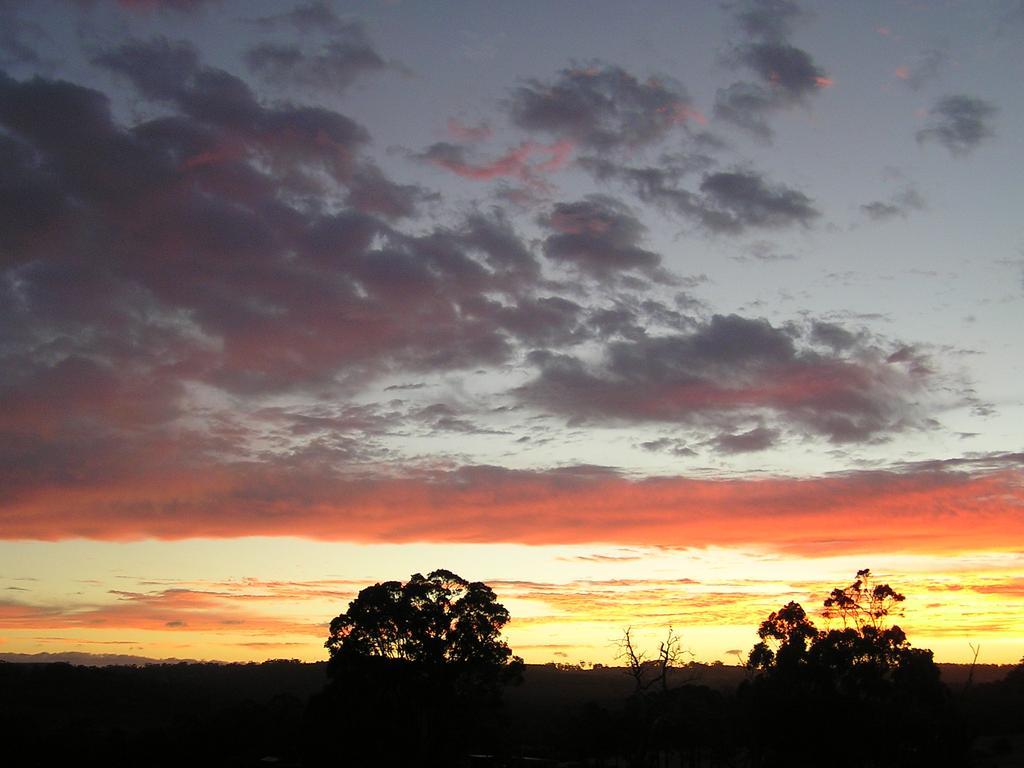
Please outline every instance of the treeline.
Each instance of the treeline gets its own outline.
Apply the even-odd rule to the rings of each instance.
[[[486,583],[468,581],[447,570],[368,586],[330,624],[325,665],[280,661],[243,665],[193,664],[100,668],[0,663],[0,760],[18,766],[311,766],[473,768],[558,765],[627,768],[778,768],[808,764],[852,768],[1024,767],[1024,662],[996,681],[975,680],[971,670],[953,686],[944,682],[930,650],[914,647],[896,622],[904,596],[865,570],[824,598],[822,628],[794,601],[771,613],[758,627],[758,640],[741,668],[691,664],[679,634],[669,628],[657,648],[640,648],[628,627],[619,641],[621,667],[583,670],[552,666],[527,668],[500,635],[510,616]]]
[[[309,763],[308,745],[323,734],[310,734],[309,703],[327,685],[326,664],[273,660],[259,664],[181,664],[138,667],[88,667],[63,664],[0,663],[0,760],[10,766],[299,766]],[[743,668],[690,664],[669,675],[669,695],[654,691],[645,703],[638,700],[626,666],[582,670],[552,665],[526,665],[521,684],[507,689],[497,717],[501,728],[487,740],[471,742],[478,755],[493,755],[494,759],[461,757],[454,766],[575,764],[612,766],[634,764],[642,750],[649,764],[672,766],[750,765],[749,741],[777,714],[755,710],[739,691],[751,674]],[[1000,679],[966,685],[967,667],[955,670],[954,684],[945,686],[967,744],[967,754],[940,764],[987,767],[1024,766],[1024,665],[1012,668]],[[840,765],[851,739],[879,742],[857,716],[831,728],[827,755],[807,760],[811,765]],[[787,712],[787,727],[797,732],[805,750],[815,741],[810,732],[813,708],[806,702]],[[349,765],[339,753],[336,765]],[[523,756],[543,761],[516,761]]]

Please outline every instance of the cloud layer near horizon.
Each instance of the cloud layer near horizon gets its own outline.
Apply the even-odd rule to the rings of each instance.
[[[970,462],[912,465],[900,471],[862,471],[835,477],[722,479],[649,478],[635,481],[601,468],[583,467],[537,472],[479,466],[406,478],[345,478],[328,471],[276,465],[238,464],[180,472],[153,467],[109,483],[83,482],[15,494],[0,511],[0,538],[55,540],[80,537],[109,540],[290,535],[325,540],[367,542],[511,542],[531,544],[612,543],[682,547],[754,545],[802,555],[895,551],[947,553],[981,550],[1013,550],[1024,533],[1022,456],[1008,455]]]

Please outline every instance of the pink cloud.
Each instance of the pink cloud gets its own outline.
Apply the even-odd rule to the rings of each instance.
[[[219,593],[201,592],[177,588],[148,593],[114,592],[115,602],[103,605],[69,605],[57,607],[46,607],[14,602],[0,602],[0,624],[9,629],[128,629],[150,631],[225,631],[244,627],[249,634],[270,635],[291,634],[322,635],[324,628],[313,623],[305,623],[254,612],[247,605],[248,597]]]
[[[528,183],[537,183],[536,174],[556,171],[564,167],[575,145],[569,140],[561,140],[549,145],[529,141],[521,144],[492,162],[480,164],[476,164],[454,157],[435,156],[428,158],[435,164],[464,178],[480,181],[504,177],[515,178]]]
[[[1,538],[54,540],[81,537],[104,540],[281,535],[362,542],[514,542],[530,544],[608,543],[674,546],[761,546],[803,554],[898,551],[947,552],[1012,549],[1024,536],[1024,473],[1016,465],[975,473],[927,467],[799,479],[773,478],[702,479],[667,477],[636,480],[583,468],[548,471],[515,471],[480,466],[403,478],[355,479],[326,470],[252,463],[198,466],[190,472],[154,463],[130,476],[20,489],[0,506]]]
[[[488,124],[484,123],[474,126],[467,125],[455,118],[449,118],[447,125],[448,134],[455,139],[464,142],[476,142],[485,140],[491,137],[493,133],[492,129]]]

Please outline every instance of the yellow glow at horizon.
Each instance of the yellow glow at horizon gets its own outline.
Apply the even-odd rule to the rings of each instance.
[[[1014,663],[1024,655],[1024,594],[978,591],[1024,579],[1024,556],[1010,553],[976,553],[940,558],[882,553],[853,557],[799,558],[771,552],[714,548],[682,550],[651,547],[466,544],[367,545],[256,537],[227,540],[110,542],[0,542],[0,581],[4,604],[49,610],[61,616],[104,617],[103,608],[131,605],[131,594],[158,605],[164,590],[192,590],[209,595],[210,607],[199,607],[195,615],[210,624],[222,609],[232,623],[200,628],[169,621],[165,628],[81,625],[52,628],[22,625],[0,613],[0,652],[78,651],[237,661],[277,658],[322,659],[326,625],[364,585],[445,567],[467,578],[490,583],[513,617],[505,633],[513,649],[532,664],[550,661],[613,663],[624,628],[632,626],[641,645],[653,652],[671,624],[698,661],[737,663],[736,649],[745,654],[756,640],[756,625],[772,610],[795,598],[813,615],[829,588],[848,584],[857,569],[869,566],[879,578],[907,594],[907,610],[898,620],[916,647],[932,647],[938,661],[968,661],[971,643],[982,646],[981,663]]]

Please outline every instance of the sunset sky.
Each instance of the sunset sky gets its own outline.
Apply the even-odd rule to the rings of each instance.
[[[901,626],[941,661],[1010,662],[1024,657],[1024,6],[1020,0],[501,2],[205,0],[0,0],[0,655],[67,651],[216,660],[323,659],[328,623],[364,585],[443,567],[491,585],[513,616],[506,638],[528,662],[611,662],[628,626],[651,648],[671,625],[698,660],[737,663],[755,641],[758,621],[791,599],[816,613],[826,593],[865,566],[908,596]]]

